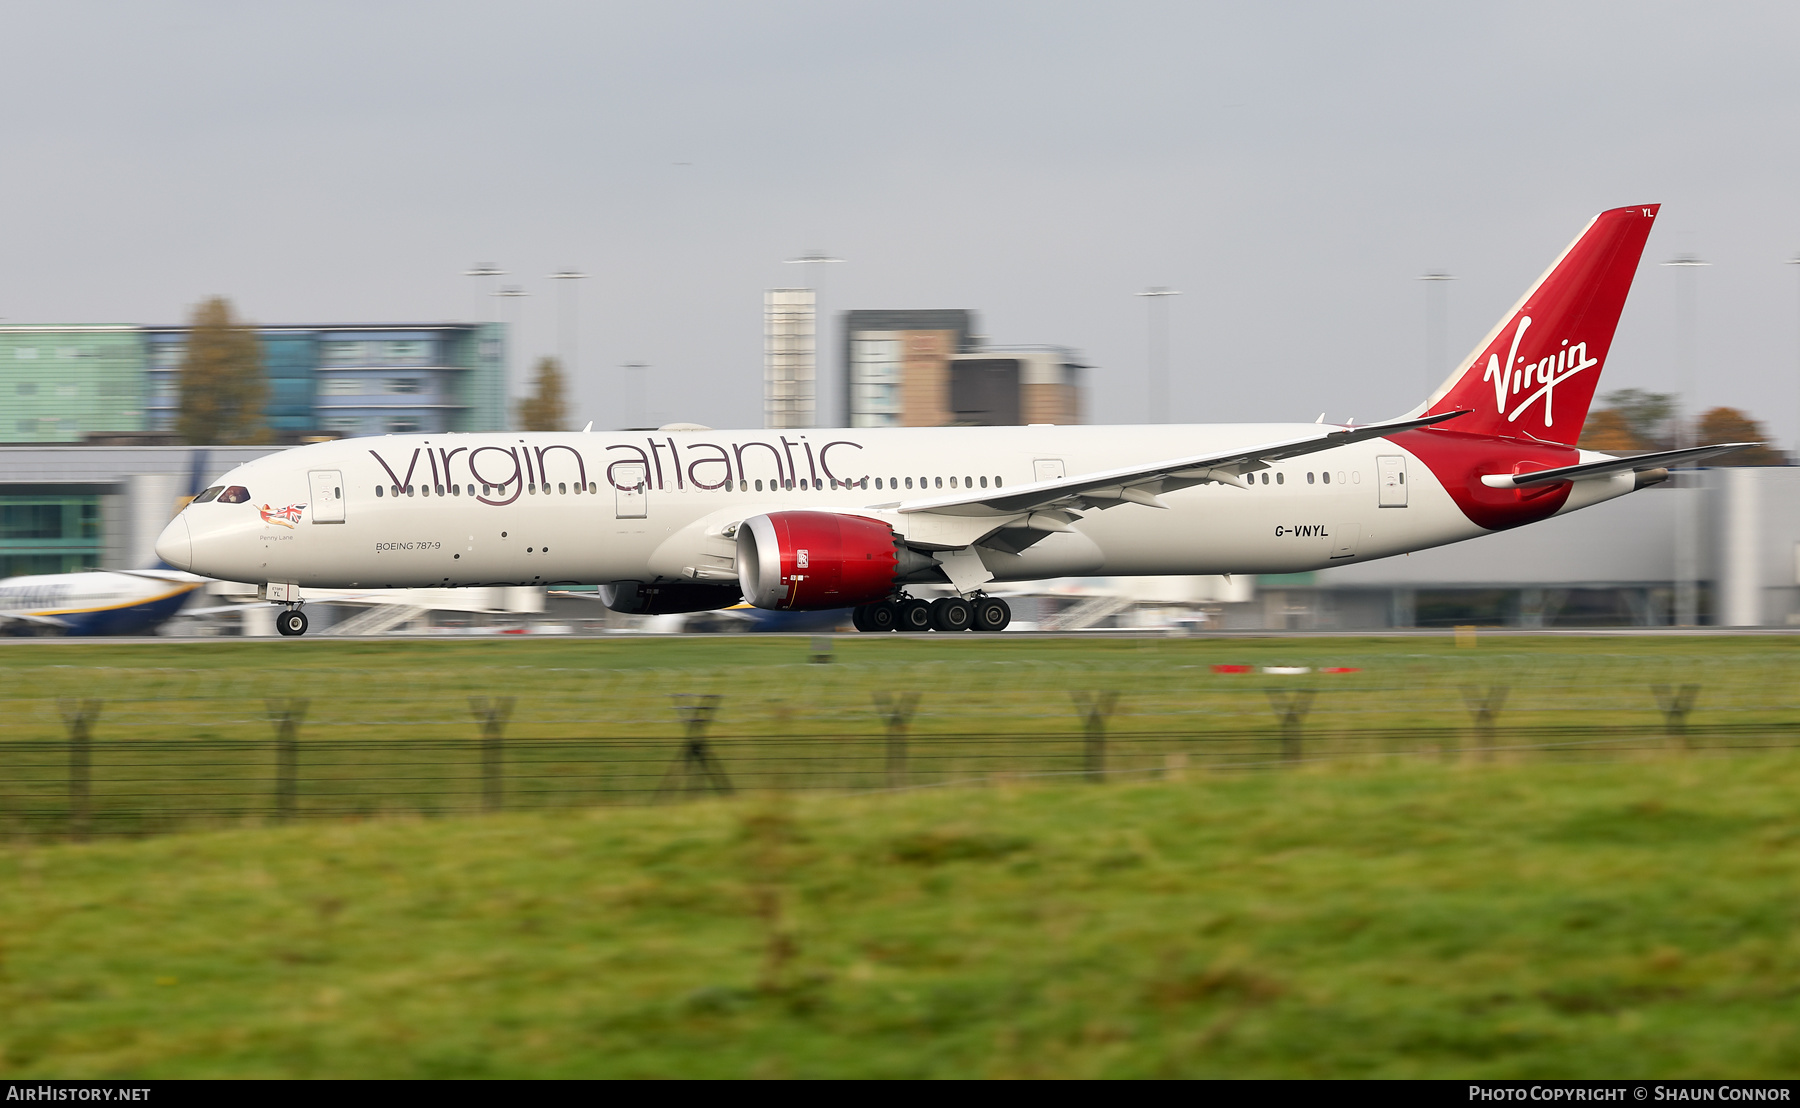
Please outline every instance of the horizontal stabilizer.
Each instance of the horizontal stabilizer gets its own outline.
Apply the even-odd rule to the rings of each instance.
[[[1518,474],[1491,474],[1482,476],[1482,484],[1494,488],[1520,488],[1544,486],[1561,482],[1597,478],[1624,472],[1638,472],[1669,467],[1763,444],[1757,443],[1729,443],[1644,454]]]

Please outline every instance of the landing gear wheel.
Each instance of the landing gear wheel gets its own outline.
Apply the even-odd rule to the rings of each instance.
[[[862,631],[879,633],[895,631],[897,623],[896,606],[887,600],[867,605],[858,610],[862,613]]]
[[[852,609],[852,625],[859,632],[867,632],[871,630],[865,619],[870,605],[859,605]]]
[[[945,597],[934,602],[931,607],[931,624],[934,629],[941,632],[959,632],[969,630],[974,622],[974,608],[969,602],[958,597]]]
[[[897,607],[897,630],[908,633],[929,631],[932,627],[932,603],[921,599],[908,599],[899,603]]]
[[[991,597],[983,597],[974,603],[974,630],[985,632],[998,632],[1004,630],[1010,623],[1012,616],[1009,605],[1003,600]]]
[[[308,620],[304,613],[297,609],[289,609],[279,614],[276,619],[276,625],[278,632],[282,635],[291,637],[304,635],[308,627]]]

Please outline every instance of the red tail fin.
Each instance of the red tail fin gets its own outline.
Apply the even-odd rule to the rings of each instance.
[[[1463,408],[1471,413],[1443,425],[1446,430],[1542,440],[1574,446],[1581,430],[1644,246],[1660,204],[1608,210],[1596,216],[1460,368],[1419,412],[1423,415]]]

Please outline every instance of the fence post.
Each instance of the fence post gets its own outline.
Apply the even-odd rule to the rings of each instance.
[[[512,713],[515,702],[515,697],[496,697],[491,701],[486,696],[469,696],[470,708],[481,730],[482,807],[484,811],[499,811],[503,803],[502,750],[503,728]]]
[[[69,734],[69,770],[68,785],[69,825],[71,836],[75,841],[84,841],[90,832],[91,731],[101,711],[102,699],[59,699],[62,717]]]
[[[1665,720],[1666,735],[1685,749],[1691,746],[1687,725],[1687,717],[1696,702],[1701,686],[1695,682],[1675,687],[1661,684],[1650,686]]]
[[[906,733],[920,696],[917,692],[891,694],[883,689],[873,694],[875,703],[886,724],[886,766],[887,784],[891,789],[905,785],[907,754]]]
[[[1309,712],[1316,693],[1314,689],[1282,690],[1266,690],[1269,701],[1280,722],[1282,734],[1283,757],[1289,761],[1298,761],[1302,752],[1302,734],[1304,719]]]
[[[284,822],[293,819],[296,813],[297,781],[297,729],[307,713],[309,698],[264,698],[268,717],[276,729],[276,818]]]
[[[710,752],[704,735],[722,697],[717,694],[672,694],[675,710],[684,725],[684,740],[681,754],[666,772],[653,798],[659,799],[678,782],[681,790],[687,792],[710,790],[730,796],[734,791],[729,780]]]
[[[1492,758],[1496,734],[1498,716],[1509,694],[1509,685],[1491,685],[1484,694],[1478,687],[1464,686],[1461,691],[1466,706],[1472,715],[1477,749],[1482,758]]]
[[[1098,692],[1071,691],[1072,696],[1083,718],[1084,726],[1084,770],[1090,782],[1104,781],[1105,767],[1106,722],[1116,707],[1119,695],[1116,690]]]

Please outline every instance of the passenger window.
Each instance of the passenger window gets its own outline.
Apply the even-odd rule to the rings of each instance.
[[[379,498],[384,496],[384,487],[380,486],[375,486],[375,495]]]
[[[879,492],[883,487],[882,479],[878,477],[875,480],[875,487]]]
[[[567,487],[566,483],[559,482],[558,487],[559,493],[563,494],[567,494]]]
[[[749,482],[746,480],[740,480],[740,492],[747,492],[749,489]]]
[[[450,485],[450,491],[453,496],[461,496],[461,487],[457,485]]]
[[[984,488],[988,487],[988,478],[984,476],[980,478],[980,486]]]
[[[1321,480],[1323,484],[1331,484],[1331,475],[1329,471],[1323,471],[1321,474]]]
[[[218,502],[234,504],[250,502],[251,496],[246,487],[241,486],[232,486],[225,489],[218,497]]]
[[[939,477],[935,479],[936,484],[936,488],[942,489],[943,485],[943,478]]]
[[[994,479],[994,484],[996,488],[1002,487],[1002,479],[997,475]]]
[[[1276,472],[1275,479],[1277,485],[1284,484],[1284,474],[1281,472]]]
[[[975,487],[972,477],[964,476],[964,488],[971,488]],[[954,480],[953,485],[954,487]]]
[[[860,489],[867,490],[869,486],[869,478],[866,476],[861,479]]]
[[[1306,475],[1307,479],[1307,483],[1311,484],[1314,483],[1314,472],[1308,471]]]
[[[905,486],[908,490],[913,488],[913,479],[909,476],[905,481]]]
[[[205,490],[195,498],[194,503],[207,503],[212,501],[220,495],[224,488],[223,486],[214,486]]]
[[[437,495],[441,496],[445,495],[445,489],[443,485],[435,485],[435,491]]]
[[[760,478],[755,481],[755,491],[762,492],[763,490],[763,482]]]
[[[1337,475],[1337,479],[1340,484],[1345,483],[1346,475],[1344,471],[1338,471]]]
[[[411,497],[415,495],[415,487],[409,484],[409,485],[405,487],[405,492],[408,497]]]
[[[953,475],[950,479],[951,488],[957,488],[957,478]]]

